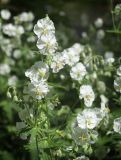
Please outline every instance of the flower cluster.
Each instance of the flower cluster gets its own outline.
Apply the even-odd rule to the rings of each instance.
[[[47,64],[45,64],[41,61],[40,61],[38,62],[37,62],[29,69],[25,72],[26,77],[30,77],[29,78],[31,82],[32,83],[29,83],[28,87],[25,93],[27,93],[31,95],[33,97],[39,100],[41,100],[48,92],[49,91],[48,86],[46,82],[47,78],[48,78],[49,68]]]
[[[20,133],[21,138],[29,140],[30,147],[37,147],[38,154],[42,154],[41,158],[46,157],[51,160],[47,150],[51,149],[52,157],[62,159],[69,157],[69,159],[80,160],[89,160],[90,155],[93,151],[93,144],[99,140],[98,144],[107,146],[106,137],[110,143],[110,140],[107,135],[117,133],[121,134],[121,117],[115,118],[113,116],[110,112],[115,105],[120,106],[121,98],[120,100],[121,86],[121,66],[114,56],[114,51],[109,50],[105,50],[102,41],[106,34],[101,28],[104,22],[101,18],[97,18],[91,27],[94,27],[95,32],[94,32],[93,45],[91,42],[90,36],[88,32],[82,33],[81,43],[75,43],[69,47],[69,44],[62,46],[58,39],[53,21],[47,16],[45,18],[39,19],[35,25],[33,25],[34,16],[32,12],[24,12],[14,17],[12,24],[11,17],[12,19],[11,13],[7,10],[2,10],[0,13],[2,19],[0,29],[1,29],[0,38],[0,48],[2,53],[1,56],[0,72],[1,78],[1,83],[4,84],[4,78],[7,83],[8,91],[7,96],[12,98],[22,107],[18,109],[20,121],[16,123],[17,129]],[[115,71],[115,65],[119,64],[119,66],[116,72],[116,76],[114,75]],[[20,94],[17,93],[16,86],[20,89]],[[24,77],[21,76],[26,69]],[[101,144],[100,142],[103,137],[105,137]],[[24,78],[28,78],[27,84]],[[102,51],[105,52],[103,56],[101,55]],[[39,152],[39,147],[41,148],[41,152]],[[37,47],[39,51],[35,51]],[[34,42],[37,42],[34,47]],[[114,86],[112,85],[114,80]]]
[[[100,108],[94,107],[93,109],[93,103],[96,98],[96,96],[92,87],[94,85],[98,75],[96,72],[92,72],[92,64],[89,59],[92,54],[91,48],[87,48],[83,45],[76,43],[69,48],[65,49],[62,51],[58,51],[58,44],[55,35],[55,28],[53,23],[47,15],[45,18],[38,20],[37,24],[34,27],[34,32],[37,36],[38,40],[37,41],[37,46],[39,50],[39,54],[43,55],[43,60],[37,62],[29,69],[25,72],[25,76],[29,78],[30,80],[28,87],[25,88],[24,93],[28,94],[32,97],[40,101],[47,96],[49,90],[49,86],[47,81],[49,77],[49,72],[51,72],[51,68],[53,73],[57,73],[67,65],[69,69],[70,75],[75,84],[75,88],[80,87],[79,96],[80,100],[84,100],[84,106],[91,108],[85,108],[76,116],[76,121],[72,127],[72,137],[77,144],[82,146],[89,145],[93,144],[98,138],[98,128],[102,125],[107,126],[109,121],[109,108],[107,107],[108,103],[108,99],[101,93],[104,93],[106,89],[105,82],[101,81],[96,82],[97,88],[100,94],[101,106]],[[103,23],[99,18],[95,23],[95,24],[99,29]],[[107,53],[105,55],[105,63],[107,66],[107,58],[109,63],[109,58],[112,58],[111,54]],[[90,53],[86,56],[86,50]],[[118,75],[120,70],[118,69]],[[99,59],[98,62],[99,64]]]
[[[10,23],[11,24],[7,24],[3,26],[3,33],[11,37],[18,36],[22,35],[24,32],[24,28],[21,26],[16,26]]]
[[[107,107],[104,106],[104,102],[101,102],[102,105],[100,109],[99,108],[85,109],[79,114],[77,116],[76,121],[76,125],[74,126],[73,133],[73,137],[75,141],[78,145],[93,144],[97,140],[98,134],[97,129],[100,125],[100,123],[107,117],[105,116],[109,117],[108,116],[109,111]]]
[[[55,28],[53,23],[49,18],[47,15],[46,17],[40,20],[39,19],[37,23],[34,27],[34,32],[37,36],[38,37],[37,46],[40,51],[40,54],[48,55],[49,54],[53,54],[56,50],[58,45],[56,40],[55,33]]]
[[[54,73],[60,72],[59,71],[63,68],[64,68],[65,65],[67,65],[71,67],[77,63],[78,62],[79,62],[80,57],[80,53],[83,52],[84,46],[81,45],[77,43],[76,42],[73,46],[67,49],[65,49],[61,52],[60,52],[55,55],[53,55],[51,65],[51,67]]]
[[[114,87],[116,91],[121,93],[121,66],[119,66],[119,68],[117,70],[117,75],[114,81]]]
[[[113,127],[114,131],[121,134],[121,116],[120,118],[116,118],[114,121]]]
[[[23,12],[17,16],[14,17],[14,18],[18,24],[19,21],[19,23],[28,22],[32,22],[34,20],[34,16],[32,12]]]
[[[119,66],[119,68],[117,70],[116,74],[117,74],[115,79],[114,82],[114,87],[117,92],[121,93],[121,66]],[[114,131],[121,134],[121,117],[114,119],[113,127]]]
[[[80,88],[80,93],[79,97],[80,99],[84,98],[84,102],[87,107],[91,107],[93,102],[95,98],[95,95],[93,91],[91,86],[89,85],[82,85]]]
[[[30,49],[30,44],[36,40],[33,33],[32,28],[33,30],[33,25],[34,16],[32,12],[23,12],[19,15],[17,15],[14,17],[12,17],[12,15],[10,11],[6,9],[2,9],[0,12],[1,17],[0,26],[0,31],[1,29],[0,36],[0,48],[2,55],[1,53],[0,68],[0,74],[9,83],[6,85],[11,86],[15,86],[19,78],[18,79],[18,74],[16,74],[15,68],[17,68],[17,66],[21,64],[23,67],[23,58],[29,59],[32,57],[33,53]],[[26,34],[26,28],[29,26],[27,25],[31,25],[32,27],[30,28],[29,29],[30,34]],[[22,20],[17,20],[20,19]],[[19,59],[19,64],[18,62]],[[24,42],[23,40],[24,38]]]
[[[80,114],[77,116],[77,120],[78,126],[82,129],[94,129],[97,125],[98,127],[99,122],[100,124],[101,118],[97,116],[101,115],[98,113],[100,113],[98,109],[92,108],[94,109],[84,109],[84,111]]]
[[[72,67],[70,71],[70,74],[71,76],[74,80],[81,81],[87,73],[86,70],[85,66],[81,63],[78,63]]]

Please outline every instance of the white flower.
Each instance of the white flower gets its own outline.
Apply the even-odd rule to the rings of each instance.
[[[104,58],[105,56],[105,61],[108,63],[113,63],[115,61],[114,57],[114,53],[110,51],[106,51],[108,52],[105,52]]]
[[[46,54],[51,54],[55,52],[58,46],[55,36],[52,34],[47,34],[49,35],[42,36],[38,39],[37,43],[37,47],[39,48],[41,54],[48,55]]]
[[[73,160],[89,160],[89,158],[84,155],[79,157],[78,157],[75,159]]]
[[[110,51],[105,52],[105,56],[104,54],[105,58],[106,59],[113,58],[114,57],[114,53]]]
[[[72,137],[77,145],[85,145],[85,144],[90,142],[90,137],[88,133],[87,129],[81,129],[81,128],[77,126],[73,128],[72,129]]]
[[[95,95],[93,91],[91,86],[89,85],[82,85],[80,88],[80,93],[79,97],[80,99],[84,98],[84,102],[87,107],[91,107],[92,104],[95,98]]]
[[[9,74],[11,69],[10,68],[8,64],[0,64],[0,75],[4,75]]]
[[[121,64],[117,70],[117,75],[120,76],[121,76]]]
[[[22,35],[24,32],[24,28],[21,26],[16,26],[10,23],[3,26],[3,33],[11,37],[15,37],[16,35],[16,37]]]
[[[65,60],[65,63],[69,65],[70,66],[72,66],[78,62],[80,58],[80,56],[79,52],[76,52],[76,49],[74,47],[70,47],[72,48],[69,48],[65,50],[64,51],[63,53],[65,54],[63,55]]]
[[[41,61],[40,61],[38,62],[37,62],[29,69],[25,72],[25,76],[30,78],[32,84],[33,83],[34,85],[35,82],[39,82],[40,80],[44,78],[45,79],[47,79],[49,75],[49,69],[48,65]]]
[[[27,42],[31,42],[32,43],[36,41],[36,37],[35,36],[31,36],[27,38]]]
[[[116,15],[119,16],[121,13],[121,4],[117,4],[115,7],[115,11],[114,9]]]
[[[16,30],[15,28],[16,32],[16,36],[19,36],[23,34],[24,33],[24,29],[23,26],[15,26]]]
[[[15,27],[13,24],[10,23],[3,26],[3,33],[9,36],[16,36]]]
[[[88,34],[86,32],[82,32],[82,35],[81,33],[82,38],[87,39],[88,39]]]
[[[32,12],[27,12],[29,13],[26,12],[24,12],[19,15],[17,16],[19,17],[17,17],[20,22],[30,22],[34,20],[34,16]]]
[[[101,18],[97,18],[95,22],[94,23],[97,28],[99,28],[103,26],[103,19]]]
[[[55,55],[53,55],[52,62],[51,63],[51,67],[53,71],[53,73],[57,73],[58,72],[64,67],[65,63],[63,55],[63,51],[62,53],[58,53]]]
[[[107,60],[108,63],[112,63],[116,60],[114,58],[110,58]]]
[[[102,116],[103,117],[108,116],[109,110],[109,108],[105,106],[108,104],[108,100],[107,97],[103,96],[105,95],[100,95],[101,103],[101,111],[100,109]]]
[[[97,39],[101,40],[105,37],[105,33],[104,30],[101,29],[97,31]]]
[[[47,15],[45,18],[38,20],[37,24],[34,26],[34,33],[39,37],[43,35],[47,35],[51,33],[51,34],[55,34],[55,28],[53,23]]]
[[[118,119],[117,117],[114,121],[113,126],[114,131],[121,134],[121,117],[120,117]]]
[[[34,14],[32,12],[28,12],[28,21],[33,21],[34,19]]]
[[[85,66],[81,63],[77,63],[76,65],[72,67],[70,73],[71,77],[75,80],[81,81],[83,79],[87,72],[86,71],[86,70]]]
[[[1,15],[2,19],[7,20],[9,20],[11,16],[11,14],[9,10],[5,9],[1,10]]]
[[[27,90],[24,92],[26,93],[33,97],[34,98],[40,100],[46,96],[49,91],[47,83],[46,84],[45,80],[42,80],[38,83],[33,83],[35,84],[30,83],[28,86]]]
[[[20,58],[22,53],[21,54],[21,50],[17,49],[13,51],[13,57],[17,59],[19,59]]]
[[[97,111],[93,109],[86,109],[81,113],[83,114],[78,114],[77,119],[78,126],[83,129],[93,129],[99,124],[100,120],[100,118],[98,116],[99,112],[97,115]]]
[[[8,80],[8,85],[11,86],[15,86],[18,80],[18,78],[14,75],[15,76],[11,76]]]
[[[78,43],[75,43],[72,47],[74,48],[77,54],[78,54],[84,51],[84,46]]]
[[[78,43],[76,43],[71,47],[69,48],[64,50],[63,52],[64,60],[65,58],[65,63],[69,65],[70,66],[72,66],[78,62],[80,58],[80,52],[81,54],[84,50],[84,46]]]
[[[10,39],[4,38],[2,38],[2,41],[0,38],[1,49],[8,55],[6,56],[11,56],[12,52],[12,51],[15,47],[15,44],[12,43]]]
[[[116,91],[121,93],[121,77],[116,77],[116,79],[114,81],[114,87]]]

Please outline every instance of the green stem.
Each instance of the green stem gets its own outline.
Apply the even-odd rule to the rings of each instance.
[[[60,85],[49,82],[48,83],[49,85],[54,87],[57,88],[64,89],[62,90],[68,91],[68,88],[65,87]]]
[[[113,10],[113,0],[111,0],[111,13],[112,17],[113,27],[116,32],[117,29],[116,28],[114,15]]]
[[[121,34],[121,31],[115,30],[107,30],[107,33],[112,33],[117,34]]]
[[[38,139],[38,135],[37,134],[35,138],[36,144],[37,156],[37,160],[40,160],[39,151]],[[35,125],[37,125],[38,111],[39,113],[38,106],[38,102],[37,100],[35,107],[36,107],[35,110]]]
[[[37,155],[37,160],[40,160],[39,151],[39,149],[37,136],[36,134],[36,143]]]

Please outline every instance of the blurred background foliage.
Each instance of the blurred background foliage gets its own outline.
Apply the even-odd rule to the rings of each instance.
[[[69,35],[69,41],[67,38],[68,43],[62,46],[67,47],[74,42],[78,41],[80,42],[81,32],[86,31],[90,24],[94,22],[96,18],[100,17],[104,19],[104,28],[109,29],[111,25],[112,27],[112,21],[110,12],[111,10],[111,4],[110,0],[0,0],[0,9],[6,8],[10,10],[11,11],[13,16],[18,14],[24,11],[31,11],[34,13],[35,17],[35,21],[45,16],[47,13],[54,22],[55,26],[59,32],[59,30],[66,32],[67,36]],[[16,137],[15,126],[17,119],[18,121],[18,116],[17,116],[15,111],[12,110],[16,110],[16,104],[10,101],[12,100],[7,100],[5,101],[1,101],[0,104],[0,160],[29,160],[30,158],[28,153],[23,147],[24,144],[26,144],[26,141],[22,141],[17,135]],[[0,84],[1,86],[5,86],[6,88],[2,88],[0,96],[1,99],[7,99],[6,95],[4,91],[7,91],[7,87],[3,84],[6,82],[1,79]],[[111,50],[117,53],[119,52],[119,48],[113,48],[114,45],[109,45]],[[110,34],[106,41],[110,40],[108,44],[117,43],[114,39],[110,39],[110,38]],[[120,0],[115,0],[113,3],[114,7],[117,3],[120,3]],[[102,154],[104,154],[104,148],[99,148],[100,152],[102,151]],[[110,159],[111,160],[111,155],[110,154],[108,159],[107,157],[106,160]],[[109,153],[113,154],[113,151]],[[120,156],[119,159],[120,160]]]
[[[35,15],[35,21],[41,17],[44,17],[47,13],[54,22],[57,30],[66,30],[68,36],[69,33],[69,40],[73,43],[76,41],[80,41],[80,37],[82,32],[87,30],[88,27],[89,29],[89,25],[95,21],[97,17],[99,17],[103,18],[104,22],[104,27],[108,29],[109,29],[112,24],[111,11],[111,1],[113,2],[113,8],[116,4],[120,3],[120,0],[4,0],[0,0],[0,8],[8,8],[11,12],[12,10],[13,15],[16,15],[24,11],[32,11]],[[111,42],[109,43],[115,43],[113,42],[115,41]]]

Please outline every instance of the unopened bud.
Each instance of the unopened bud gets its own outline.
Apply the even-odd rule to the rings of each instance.
[[[13,96],[11,94],[8,90],[7,92],[7,97],[10,98]]]
[[[13,98],[14,101],[17,102],[18,102],[18,98],[16,94]]]
[[[93,66],[95,70],[98,70],[97,66],[94,64]]]

